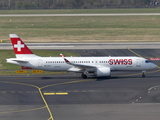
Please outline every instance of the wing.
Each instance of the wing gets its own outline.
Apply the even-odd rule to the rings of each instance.
[[[67,64],[68,64],[78,68],[85,71],[87,69],[92,69],[96,68],[96,66],[86,65],[82,64],[78,64],[72,63],[68,60],[65,58],[64,59]]]

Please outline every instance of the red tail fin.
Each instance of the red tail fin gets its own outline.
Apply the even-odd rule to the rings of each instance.
[[[14,51],[17,58],[30,57],[40,57],[38,56],[37,56],[34,54],[32,52],[20,38],[15,34],[10,34],[9,37],[10,35],[10,40],[11,40]]]
[[[9,37],[10,35],[10,39],[12,43],[12,44],[15,54],[33,54],[30,50],[20,38],[15,34],[10,34]]]

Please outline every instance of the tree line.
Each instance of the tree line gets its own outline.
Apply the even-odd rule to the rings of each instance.
[[[88,9],[105,8],[134,8],[149,7],[153,7],[159,4],[160,0],[0,0],[0,9]]]

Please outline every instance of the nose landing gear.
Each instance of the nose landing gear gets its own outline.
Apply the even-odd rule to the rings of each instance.
[[[145,74],[146,71],[142,71],[142,78],[145,78],[146,77]]]

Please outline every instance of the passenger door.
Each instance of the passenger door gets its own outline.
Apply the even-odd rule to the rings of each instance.
[[[141,61],[142,60],[138,59],[136,61],[136,67],[141,67]]]

